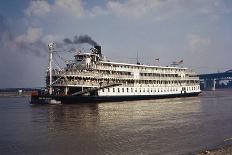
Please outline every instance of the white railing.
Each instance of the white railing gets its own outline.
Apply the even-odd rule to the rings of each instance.
[[[77,77],[75,76],[82,77],[94,77],[98,79],[134,79],[134,75],[127,75],[113,74],[109,74],[93,72],[87,72],[81,71],[83,72],[75,71],[54,71],[53,74],[53,76],[72,76]],[[148,76],[139,76],[139,79],[135,79],[138,80],[167,80],[171,81],[176,80],[199,80],[199,77],[166,77],[168,76],[164,77]]]

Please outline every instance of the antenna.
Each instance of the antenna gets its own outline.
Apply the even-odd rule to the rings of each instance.
[[[137,60],[136,64],[139,65],[140,65],[138,53],[137,51],[137,55],[136,60]]]

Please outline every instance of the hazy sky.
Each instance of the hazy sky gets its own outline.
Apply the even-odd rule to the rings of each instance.
[[[47,67],[47,45],[49,41],[62,42],[64,38],[72,38],[76,35],[82,35],[86,34],[90,36],[102,46],[102,51],[109,59],[126,62],[133,62],[138,52],[141,63],[150,64],[154,64],[155,58],[160,58],[160,64],[167,66],[173,62],[183,59],[185,66],[192,68],[199,73],[207,73],[212,72],[225,71],[232,68],[232,1],[230,0],[30,0],[22,0],[6,1],[0,0],[0,88],[9,87],[37,87],[45,85],[45,74]]]

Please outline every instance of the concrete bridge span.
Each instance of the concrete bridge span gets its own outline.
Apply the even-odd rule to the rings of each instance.
[[[223,80],[225,81],[226,80],[232,80],[232,70],[227,70],[229,71],[218,73],[202,74],[198,75],[200,79],[201,85],[202,86],[204,87],[201,89],[208,90],[215,90],[217,83],[218,83]]]

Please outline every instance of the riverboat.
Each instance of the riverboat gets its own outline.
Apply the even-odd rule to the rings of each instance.
[[[145,65],[138,62],[134,64],[118,62],[113,62],[106,59],[103,55],[101,50],[101,46],[96,46],[88,52],[82,52],[78,50],[74,57],[74,61],[67,63],[65,67],[58,69],[53,69],[52,64],[53,53],[55,52],[53,43],[49,43],[49,65],[46,78],[46,88],[37,92],[32,93],[31,98],[31,104],[42,103],[50,103],[51,101],[62,104],[67,103],[97,103],[101,102],[124,101],[135,100],[154,99],[176,97],[180,97],[197,96],[201,91],[200,89],[199,78],[196,73],[189,69],[178,65],[171,66],[149,65]]]

